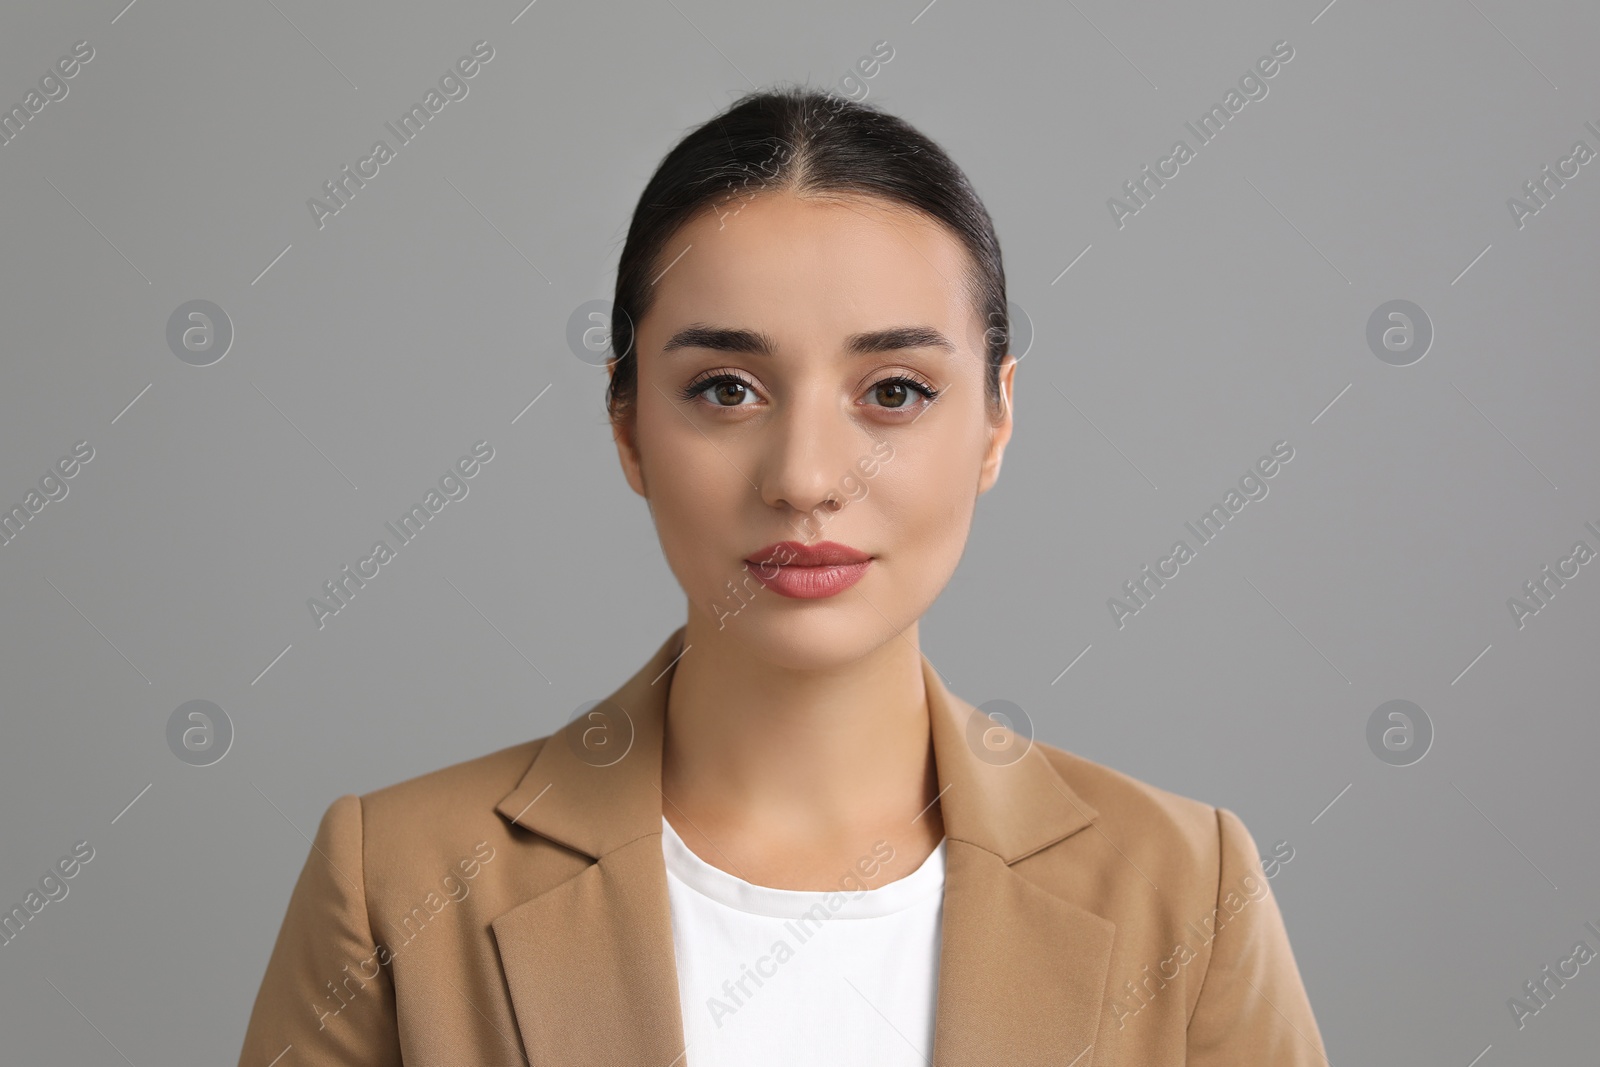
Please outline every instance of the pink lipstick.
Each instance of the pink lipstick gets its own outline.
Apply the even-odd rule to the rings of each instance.
[[[863,576],[873,557],[846,545],[826,541],[810,544],[794,541],[784,541],[768,545],[747,557],[745,561],[751,574],[765,587],[789,598],[812,599],[832,596],[854,585]]]

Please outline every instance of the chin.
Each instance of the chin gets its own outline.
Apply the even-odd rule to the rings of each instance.
[[[830,670],[861,660],[886,643],[897,639],[897,632],[867,601],[847,590],[835,597],[808,601],[787,600],[768,593],[774,603],[752,603],[735,616],[725,618],[722,633],[748,650],[749,655],[778,667],[798,671]],[[713,616],[710,627],[717,626]]]

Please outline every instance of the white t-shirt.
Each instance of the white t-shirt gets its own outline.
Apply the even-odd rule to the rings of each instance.
[[[839,892],[788,890],[755,885],[706,862],[690,850],[663,815],[663,853],[667,874],[686,1051],[684,1067],[834,1067],[842,1063],[867,1063],[887,1067],[926,1067],[932,1052],[947,842],[943,841],[913,873],[871,889],[860,888],[873,878],[848,878],[855,871],[841,871]],[[863,857],[865,870],[873,874],[885,851]]]

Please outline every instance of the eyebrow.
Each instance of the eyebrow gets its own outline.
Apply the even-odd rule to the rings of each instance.
[[[758,331],[693,324],[674,333],[663,346],[662,353],[689,347],[771,356],[777,347],[770,337]],[[846,340],[846,351],[854,356],[913,348],[935,348],[955,352],[957,347],[938,330],[928,326],[903,326],[855,334]]]

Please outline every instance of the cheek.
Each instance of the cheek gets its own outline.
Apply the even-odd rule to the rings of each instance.
[[[641,463],[649,495],[651,513],[666,560],[688,593],[704,593],[708,585],[719,591],[727,580],[737,576],[734,568],[724,557],[735,557],[744,546],[733,543],[739,529],[735,519],[752,489],[734,466],[673,409],[641,412],[639,440]]]
[[[897,445],[894,458],[869,483],[868,505],[872,505],[875,496],[878,515],[894,531],[893,548],[905,557],[914,557],[928,564],[941,563],[953,568],[964,545],[975,506],[977,461],[969,449],[950,439],[931,438]]]

